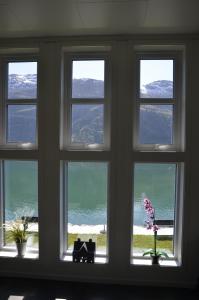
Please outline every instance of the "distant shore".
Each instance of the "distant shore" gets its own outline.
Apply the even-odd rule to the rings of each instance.
[[[85,224],[79,225],[74,225],[70,223],[68,223],[68,233],[73,234],[105,234],[107,230],[107,226],[103,224],[95,225],[89,225]],[[153,231],[151,230],[149,230],[146,228],[147,227],[134,225],[133,228],[133,234],[138,235],[153,235]],[[158,235],[173,235],[173,231],[174,231],[173,227],[169,227],[163,226],[164,227],[160,227],[158,231]],[[36,223],[30,223],[29,226],[28,231],[34,232],[38,232],[38,224]]]
[[[99,234],[106,233],[106,226],[102,224],[103,225],[74,225],[69,223],[68,226],[68,232],[72,234]],[[134,225],[133,228],[133,233],[137,235],[139,234],[144,235],[153,235],[153,231],[151,230],[146,229],[146,227]],[[173,235],[173,227],[163,227],[158,230],[158,234],[161,235]]]

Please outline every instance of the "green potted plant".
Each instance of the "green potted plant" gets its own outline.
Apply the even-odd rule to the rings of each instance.
[[[28,226],[28,221],[26,217],[22,217],[21,219],[15,219],[14,221],[10,221],[4,224],[3,227],[4,228],[5,228],[7,233],[7,237],[10,241],[14,241],[16,244],[17,251],[18,255],[17,256],[21,258],[25,255],[28,236],[29,233],[27,232]]]
[[[169,258],[166,252],[158,250],[157,249],[157,233],[159,229],[158,225],[156,223],[155,214],[155,210],[152,205],[151,201],[147,198],[144,198],[144,208],[146,212],[147,216],[147,222],[146,220],[147,229],[152,229],[154,234],[154,245],[152,249],[148,250],[143,253],[143,256],[150,255],[152,259],[152,264],[154,265],[158,265],[160,257],[162,257]]]

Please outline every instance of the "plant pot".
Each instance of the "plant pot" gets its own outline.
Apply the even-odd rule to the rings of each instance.
[[[159,265],[159,263],[160,255],[151,255],[152,261],[152,265]]]
[[[23,258],[26,252],[26,248],[27,242],[22,242],[24,243],[16,243],[16,246],[18,255],[16,255],[20,258]]]

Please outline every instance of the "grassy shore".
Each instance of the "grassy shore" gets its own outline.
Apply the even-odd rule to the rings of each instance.
[[[69,248],[72,248],[73,246],[74,241],[78,239],[76,238],[81,238],[81,240],[85,240],[86,241],[90,239],[88,238],[92,238],[92,240],[96,242],[97,248],[105,248],[106,244],[107,237],[106,234],[69,234],[68,240],[68,244]],[[154,244],[154,240],[152,235],[135,235],[132,239],[132,248],[145,249],[152,248]],[[160,236],[157,241],[157,248],[162,249],[169,250],[167,251],[172,252],[173,246],[172,236]]]
[[[97,248],[98,249],[102,250],[106,247],[107,241],[107,235],[105,234],[69,234],[68,237],[68,246],[71,250],[73,247],[74,241],[76,241],[78,237],[82,240],[88,241],[90,238],[94,241],[96,242]],[[137,249],[145,249],[152,248],[153,246],[154,240],[152,235],[145,235],[137,234],[139,235],[134,235],[132,239],[132,248]],[[173,243],[172,236],[159,236],[157,242],[157,248],[167,250],[165,251],[172,252],[173,247]],[[34,247],[38,244],[38,233],[33,232],[35,233],[30,234],[31,238],[31,241]],[[9,235],[6,234],[6,244],[10,244],[11,242],[8,237]]]

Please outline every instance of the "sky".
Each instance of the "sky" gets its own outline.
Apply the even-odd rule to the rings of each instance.
[[[90,60],[86,61],[73,61],[73,79],[85,78],[89,78],[99,80],[104,80],[104,60]]]
[[[21,75],[30,74],[37,74],[37,62],[16,62],[12,63],[9,63],[9,74],[17,74]]]
[[[148,83],[159,80],[169,80],[173,81],[173,60],[141,60],[140,65],[141,74],[140,79],[140,86],[142,87]],[[86,78],[90,78],[98,80],[104,80],[104,60],[81,60],[77,61],[73,61],[73,79]],[[37,62],[15,62],[13,63],[9,63],[9,74],[17,74],[21,75],[28,74],[37,74]]]
[[[145,85],[154,81],[161,80],[169,80],[173,81],[173,60],[141,60],[140,65],[141,74],[140,77],[140,87],[142,87]]]

